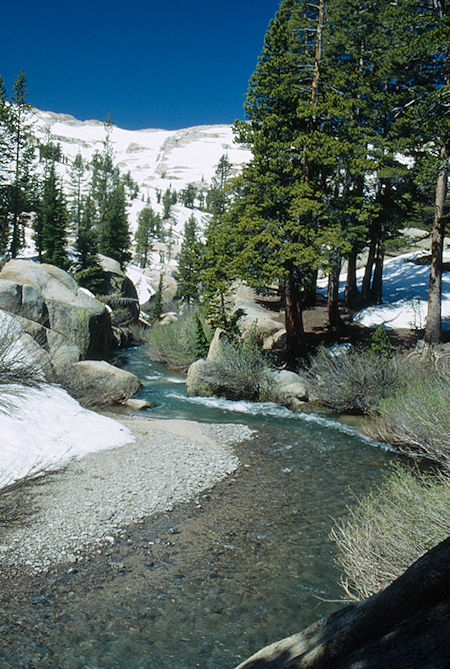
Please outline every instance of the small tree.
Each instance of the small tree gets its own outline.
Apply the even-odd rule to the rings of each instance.
[[[63,268],[67,267],[67,251],[66,253],[68,215],[61,186],[56,175],[54,162],[49,168],[44,178],[41,197],[38,205],[34,228],[34,240],[40,259]]]
[[[147,267],[148,257],[152,250],[152,244],[153,240],[161,238],[162,232],[162,223],[160,215],[154,212],[148,200],[146,207],[140,211],[138,218],[138,227],[135,233],[136,253],[136,262],[143,268]]]
[[[197,189],[194,184],[190,183],[185,188],[180,191],[179,198],[183,205],[188,208],[193,209],[195,200],[197,193]]]
[[[201,263],[201,256],[202,248],[198,236],[197,222],[194,215],[191,215],[184,225],[184,236],[178,260],[178,296],[189,305],[198,300],[199,294]]]
[[[150,318],[151,322],[157,322],[163,312],[163,274],[161,274],[160,277],[157,290],[155,294],[153,304],[150,313]]]

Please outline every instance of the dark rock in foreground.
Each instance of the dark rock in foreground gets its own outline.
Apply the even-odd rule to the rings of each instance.
[[[449,666],[450,650],[450,537],[423,556],[386,589],[366,600],[350,605],[326,618],[315,623],[303,631],[266,647],[241,664],[236,669],[379,669],[405,668],[412,669],[444,669]]]

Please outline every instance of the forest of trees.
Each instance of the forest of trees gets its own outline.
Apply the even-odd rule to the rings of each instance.
[[[203,281],[206,290],[222,297],[231,278],[241,278],[259,289],[277,285],[284,297],[289,357],[292,362],[305,351],[301,312],[314,298],[317,270],[325,271],[329,276],[328,307],[330,326],[339,326],[337,281],[343,260],[347,261],[346,303],[364,302],[382,302],[382,275],[386,241],[396,237],[401,227],[414,224],[433,228],[433,248],[426,339],[430,344],[440,341],[440,290],[449,140],[448,27],[440,1],[399,0],[395,3],[364,1],[319,0],[316,4],[295,0],[283,0],[267,31],[263,51],[249,85],[245,106],[248,121],[235,122],[236,139],[252,150],[252,161],[222,191],[224,202],[211,203],[212,219],[207,232]],[[368,257],[360,294],[356,285],[356,257],[365,249]]]
[[[105,123],[105,137],[102,151],[97,151],[88,164],[79,153],[70,166],[70,183],[65,193],[58,166],[67,162],[61,151],[61,147],[49,137],[39,142],[33,134],[31,125],[32,109],[27,100],[26,75],[21,71],[14,82],[11,96],[8,100],[4,84],[0,77],[0,255],[15,258],[25,246],[25,227],[31,227],[36,251],[40,260],[68,269],[70,263],[68,257],[68,238],[73,237],[76,256],[74,268],[83,271],[96,266],[96,254],[100,252],[117,260],[123,265],[131,259],[130,247],[131,237],[128,223],[127,206],[137,196],[138,188],[129,174],[122,175],[115,164],[110,138],[112,124],[109,118]]]

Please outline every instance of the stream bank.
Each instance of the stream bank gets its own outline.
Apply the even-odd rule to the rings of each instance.
[[[51,566],[47,574],[34,574],[22,568],[12,575],[3,573],[0,603],[0,667],[91,669],[142,667],[146,669],[212,669],[233,667],[265,644],[294,632],[339,608],[341,604],[322,601],[340,599],[339,576],[333,562],[334,546],[328,536],[334,519],[343,515],[353,493],[362,494],[381,480],[383,467],[393,456],[363,438],[351,427],[338,424],[328,416],[294,414],[281,407],[207,399],[186,398],[182,378],[148,362],[138,349],[125,352],[125,366],[144,381],[143,393],[154,405],[142,414],[161,419],[190,417],[203,422],[244,423],[257,433],[248,441],[235,444],[234,451],[242,467],[210,489],[197,494],[191,502],[124,526],[114,543],[90,551],[87,561]]]

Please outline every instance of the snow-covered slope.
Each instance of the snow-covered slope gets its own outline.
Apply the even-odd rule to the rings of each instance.
[[[248,161],[250,153],[234,143],[232,128],[227,125],[206,125],[171,131],[158,129],[124,130],[112,125],[111,142],[115,155],[115,161],[124,173],[129,171],[141,188],[144,195],[158,188],[164,190],[171,185],[177,191],[191,183],[201,185],[202,181],[209,184],[221,155],[226,154],[233,165],[239,166]],[[102,151],[105,135],[104,124],[96,120],[82,122],[68,115],[36,110],[34,112],[34,133],[41,139],[50,136],[51,140],[61,144],[62,152],[71,162],[79,151],[83,158],[89,160],[96,150]]]

